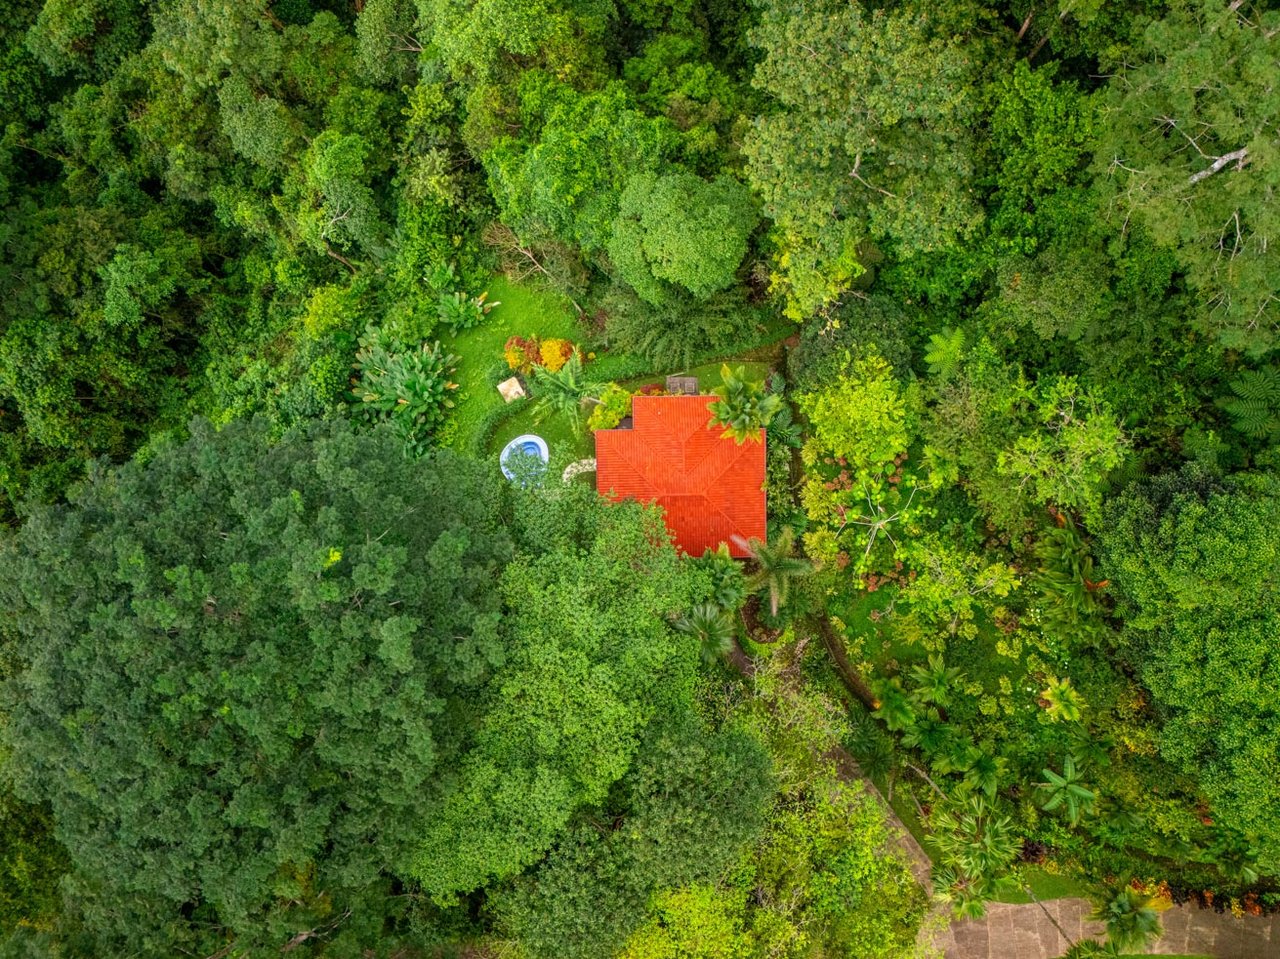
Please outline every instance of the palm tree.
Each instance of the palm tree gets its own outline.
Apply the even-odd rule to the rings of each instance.
[[[909,747],[920,749],[926,757],[932,757],[947,751],[954,737],[951,726],[942,721],[932,709],[917,717],[916,721],[903,732],[902,742]]]
[[[941,749],[930,758],[932,768],[939,773],[965,773],[971,769],[983,754],[979,749],[965,738],[952,734],[945,740]]]
[[[941,655],[933,654],[928,657],[928,665],[918,664],[912,667],[911,674],[914,686],[912,697],[922,703],[931,703],[944,710],[951,700],[951,689],[963,679],[963,672],[957,667],[947,667]]]
[[[540,422],[550,413],[563,414],[568,417],[575,433],[581,433],[581,412],[583,401],[597,396],[602,390],[602,385],[584,379],[581,355],[576,350],[558,371],[553,372],[543,367],[534,367],[533,374],[536,399],[534,409],[536,419]]]
[[[1004,758],[994,757],[984,750],[980,750],[971,767],[964,771],[964,784],[969,788],[982,793],[990,798],[994,796],[1006,772],[1007,762]]]
[[[1089,918],[1105,923],[1109,942],[1119,953],[1133,953],[1142,952],[1161,935],[1162,926],[1152,897],[1127,885],[1114,894],[1098,901]]]
[[[745,551],[756,564],[756,570],[748,579],[749,587],[754,590],[768,589],[771,614],[776,617],[781,606],[786,605],[792,581],[813,571],[813,563],[794,554],[794,533],[790,527],[784,527],[772,545],[755,538],[748,541],[739,536],[734,537],[735,542]]]
[[[1085,704],[1083,696],[1073,688],[1069,679],[1059,679],[1052,677],[1048,681],[1048,687],[1041,692],[1041,697],[1048,715],[1055,721],[1075,722],[1080,720]]]
[[[894,678],[879,684],[878,694],[876,698],[879,704],[872,714],[885,723],[886,727],[892,731],[902,731],[913,727],[917,719],[916,709],[912,701],[902,689],[900,680]]]
[[[733,618],[729,613],[712,603],[697,604],[689,613],[680,616],[672,622],[672,626],[679,632],[697,639],[704,662],[711,664],[727,656],[732,649],[734,630]]]
[[[1046,811],[1053,811],[1061,807],[1066,811],[1069,821],[1073,826],[1077,825],[1082,815],[1092,810],[1096,797],[1092,791],[1081,785],[1082,775],[1077,768],[1075,758],[1069,754],[1064,758],[1063,772],[1059,774],[1048,768],[1041,770],[1047,781],[1039,785],[1046,797],[1041,807]]]
[[[940,806],[933,815],[931,841],[939,852],[939,868],[935,873],[935,885],[941,897],[950,902],[958,915],[971,918],[982,916],[985,902],[1014,887],[1009,871],[1020,850],[1021,845],[1010,817],[1001,813],[981,795],[972,795],[961,801],[951,801]]]
[[[782,400],[777,394],[765,392],[763,381],[747,381],[742,367],[732,370],[726,363],[721,370],[722,385],[712,391],[720,398],[709,406],[714,416],[708,425],[725,427],[722,438],[733,438],[739,446],[749,439],[759,441],[761,429],[765,428],[782,406]]]

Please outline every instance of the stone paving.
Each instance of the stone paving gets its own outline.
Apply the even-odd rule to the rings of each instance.
[[[1069,947],[1053,920],[1074,940],[1092,935],[1101,938],[1102,925],[1086,920],[1092,906],[1086,900],[1073,898],[1044,902],[1044,910],[1037,904],[990,904],[984,919],[955,922],[934,937],[934,946],[947,959],[1056,959]],[[1161,915],[1165,935],[1149,950],[1150,954],[1211,956],[1215,959],[1280,959],[1280,921],[1275,917],[1261,918],[1247,917],[1239,918],[1192,906],[1170,908]]]

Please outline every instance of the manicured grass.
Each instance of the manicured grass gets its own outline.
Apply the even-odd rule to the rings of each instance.
[[[570,302],[557,294],[511,283],[502,277],[495,277],[488,286],[489,300],[501,302],[480,326],[454,337],[446,336],[442,344],[460,358],[455,412],[439,437],[442,445],[461,450],[471,449],[475,435],[492,412],[504,404],[494,384],[494,371],[505,366],[502,353],[505,342],[512,335],[535,335],[542,339],[556,337],[582,342],[586,333]]]
[[[1023,872],[1022,877],[1024,881],[1041,901],[1066,898],[1088,898],[1091,889],[1088,885],[1073,877],[1048,872],[1038,867],[1028,867]],[[998,901],[1009,903],[1029,903],[1033,901],[1024,891],[1019,890],[1000,897]]]
[[[722,383],[722,360],[680,371],[671,375],[698,376],[700,392],[705,393],[712,391]],[[770,367],[770,363],[761,361],[737,361],[732,359],[727,361],[735,369],[740,366],[744,368],[745,375],[749,379],[761,380],[765,378]],[[634,391],[643,386],[656,383],[665,385],[665,375],[651,375],[625,381],[621,384]]]
[[[523,409],[498,427],[489,445],[490,452],[498,452],[509,440],[526,433],[538,434],[547,442],[553,459],[558,452],[564,452],[571,460],[594,456],[594,444],[590,432],[585,429],[585,415],[583,435],[575,435],[566,417],[551,415],[539,423],[531,406]],[[679,374],[698,376],[700,391],[707,392],[721,385],[721,362],[703,364]],[[769,369],[770,363],[747,361],[740,364],[731,361],[731,365],[744,367],[749,378],[763,378]],[[623,382],[628,389],[636,390],[645,385],[665,382],[665,376],[650,375]]]
[[[489,299],[500,303],[480,326],[456,336],[443,336],[443,346],[460,357],[455,411],[440,434],[440,445],[469,452],[504,403],[496,390],[496,380],[506,372],[502,354],[505,341],[512,335],[562,338],[586,345],[587,333],[568,299],[552,292],[514,284],[497,275],[488,286]],[[593,456],[594,444],[588,431],[576,436],[567,421],[553,415],[538,424],[530,403],[499,424],[486,447],[493,454],[512,438],[525,433],[535,433],[548,442],[553,460],[563,457],[568,460]],[[782,360],[781,337],[794,328],[781,322],[767,333],[778,335],[778,341],[748,350],[729,360],[732,366],[744,365],[749,376],[763,377]],[[708,391],[720,385],[721,360],[674,373],[699,376],[701,391]],[[630,389],[664,381],[667,372],[657,372],[622,382]],[[629,357],[611,354],[602,358],[602,374],[610,361],[633,362]],[[599,379],[588,364],[588,376]]]
[[[575,434],[567,418],[562,416],[550,415],[541,422],[537,421],[532,406],[527,406],[511,418],[503,422],[496,430],[489,446],[490,452],[496,454],[512,439],[520,435],[531,433],[542,437],[547,444],[550,456],[553,462],[563,459],[571,462],[580,459],[594,456],[594,443],[590,432],[585,427],[585,417],[581,435]]]

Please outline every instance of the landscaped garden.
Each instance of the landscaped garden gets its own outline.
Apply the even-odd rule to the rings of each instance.
[[[442,432],[441,444],[460,450],[489,450],[494,446],[484,434],[505,405],[496,384],[512,374],[503,354],[505,345],[512,336],[532,336],[541,339],[559,338],[577,344],[585,340],[585,330],[568,299],[534,287],[513,284],[499,276],[486,283],[489,300],[498,304],[483,324],[445,339],[444,345],[460,358],[457,380],[456,412]],[[505,439],[522,433],[536,431],[522,428]]]
[[[1089,898],[1098,935],[1069,945],[1068,959],[1142,955],[1166,929],[1203,928],[1205,944],[1280,941],[1280,24],[1276,0],[894,0],[13,0],[0,21],[0,959],[918,959],[935,925],[1011,915],[1049,920],[1046,900]]]

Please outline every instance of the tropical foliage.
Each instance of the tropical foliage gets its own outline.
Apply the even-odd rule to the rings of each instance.
[[[933,857],[932,886],[964,915],[997,898],[1093,894],[1110,943],[1076,943],[1075,953],[1143,948],[1175,899],[1251,916],[1280,909],[1277,545],[1280,541],[1280,256],[1277,233],[1280,13],[1263,0],[879,3],[840,0],[14,0],[0,31],[0,956],[291,955],[333,959],[430,955],[791,957],[909,955],[925,909],[890,816],[901,818]],[[763,443],[767,536],[681,556],[659,514],[561,479],[591,464],[592,430],[622,428],[635,392],[676,372],[716,381],[707,442]],[[533,431],[551,448],[537,483],[504,482],[495,457],[511,438]],[[508,404],[495,387],[515,376],[528,395]]]

